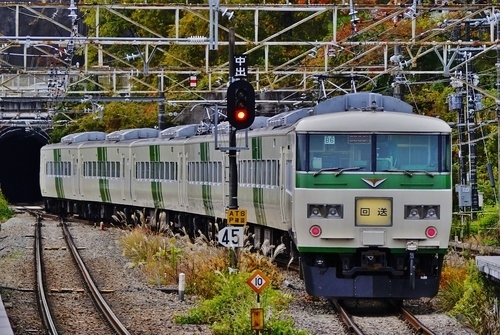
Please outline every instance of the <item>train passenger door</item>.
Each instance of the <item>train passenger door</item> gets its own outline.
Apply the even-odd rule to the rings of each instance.
[[[290,149],[291,145],[287,145],[280,148],[280,198],[281,216],[282,222],[286,224],[289,228],[291,226],[292,210],[292,197],[294,185],[294,174],[293,153]]]
[[[83,171],[77,170],[75,171],[78,185],[78,191],[79,197],[83,198],[84,194],[85,194],[82,184],[84,176],[85,167],[83,166]],[[83,156],[84,155],[80,154],[79,159],[80,162],[82,162],[82,166],[84,163]]]
[[[229,183],[225,181],[229,181],[229,155],[222,153],[222,181],[221,179],[222,185],[222,200],[223,208],[227,208],[229,205]]]
[[[126,189],[129,189],[129,187],[127,187],[127,176],[125,175],[125,171],[129,170],[125,168],[126,166],[126,162],[124,153],[122,153],[121,156],[121,166],[119,170],[120,172],[120,176],[117,176],[120,178],[121,182],[121,186],[122,200],[126,200]]]
[[[129,169],[128,167],[129,174],[128,179],[129,177],[130,189],[130,200],[134,202],[137,200],[135,194],[135,192],[137,184],[137,179],[134,180],[134,171],[136,167],[136,156],[137,155],[133,154],[131,159]]]
[[[178,160],[177,164],[178,168],[177,175],[178,198],[179,202],[178,203],[181,208],[188,208],[187,189],[187,153],[180,152],[178,156]]]
[[[77,197],[79,193],[79,184],[78,179],[79,181],[78,166],[78,160],[77,156],[76,159],[73,153],[72,155],[71,168],[70,174],[72,181],[72,189],[73,197]]]

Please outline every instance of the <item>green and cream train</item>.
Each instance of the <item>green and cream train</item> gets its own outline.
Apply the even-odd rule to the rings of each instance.
[[[237,151],[239,209],[247,209],[249,230],[254,233],[254,244],[261,244],[266,238],[273,244],[285,242],[291,254],[298,251],[303,278],[309,295],[333,298],[381,298],[404,299],[434,296],[438,290],[443,259],[448,247],[452,210],[451,151],[451,128],[441,119],[412,114],[411,106],[395,98],[365,92],[344,95],[323,101],[314,107],[285,112],[269,118],[258,117],[248,132],[237,131],[237,145],[249,149]],[[178,126],[160,131],[155,129],[131,129],[111,133],[91,132],[68,135],[60,143],[44,146],[41,150],[40,184],[47,212],[59,211],[97,220],[109,220],[118,212],[130,214],[140,209],[153,222],[166,221],[193,234],[200,232],[210,235],[209,222],[218,222],[222,228],[229,199],[229,161],[227,153],[218,149],[227,145],[229,124],[221,123],[217,129],[217,142],[212,128],[195,125]]]

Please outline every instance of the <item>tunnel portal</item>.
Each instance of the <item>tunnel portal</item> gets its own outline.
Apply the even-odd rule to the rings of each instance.
[[[31,203],[39,202],[42,200],[39,182],[40,164],[40,148],[48,143],[49,137],[45,131],[39,128],[19,127],[5,127],[0,128],[0,188],[3,194],[10,204]]]

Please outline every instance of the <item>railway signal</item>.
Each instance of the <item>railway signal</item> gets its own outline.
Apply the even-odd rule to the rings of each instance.
[[[234,81],[228,88],[227,93],[227,117],[230,124],[237,130],[244,129],[250,127],[254,121],[255,117],[255,91],[251,84],[243,80]]]

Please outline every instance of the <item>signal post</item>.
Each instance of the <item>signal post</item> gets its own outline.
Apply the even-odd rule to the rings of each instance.
[[[227,104],[226,113],[227,119],[231,126],[229,133],[229,147],[225,148],[219,148],[217,142],[217,127],[215,131],[216,148],[223,151],[228,150],[229,158],[229,200],[228,207],[226,211],[227,229],[219,232],[218,236],[219,242],[227,247],[235,247],[243,246],[243,238],[239,242],[239,237],[243,235],[243,227],[246,223],[247,215],[247,210],[239,210],[237,195],[238,187],[237,152],[241,149],[248,149],[248,145],[241,148],[237,147],[236,134],[237,130],[245,129],[251,126],[255,119],[255,92],[253,86],[245,80],[247,73],[247,59],[245,55],[234,55],[234,28],[230,28],[229,33],[230,84],[227,90]],[[236,266],[237,262],[236,252],[231,255],[231,266]]]
[[[229,59],[232,60],[229,65],[230,75],[230,84],[227,90],[227,119],[231,126],[229,133],[229,148],[218,148],[217,141],[217,129],[215,139],[217,148],[223,151],[228,150],[229,154],[229,203],[226,212],[227,227],[224,227],[218,234],[218,242],[226,247],[230,247],[230,256],[231,266],[237,266],[237,258],[236,247],[243,247],[243,227],[247,222],[247,210],[239,210],[237,195],[238,187],[237,152],[241,149],[248,149],[248,141],[245,147],[241,148],[237,147],[236,135],[237,130],[247,129],[251,126],[255,119],[255,91],[252,85],[244,79],[247,75],[246,55],[234,55],[234,28],[230,28],[229,33]],[[257,308],[252,308],[251,313],[251,326],[252,330],[256,330],[256,334],[260,334],[260,330],[264,330],[264,312],[260,305],[260,292],[268,286],[270,282],[268,278],[259,270],[255,270],[246,282],[257,294]],[[243,77],[234,81],[234,77]]]

